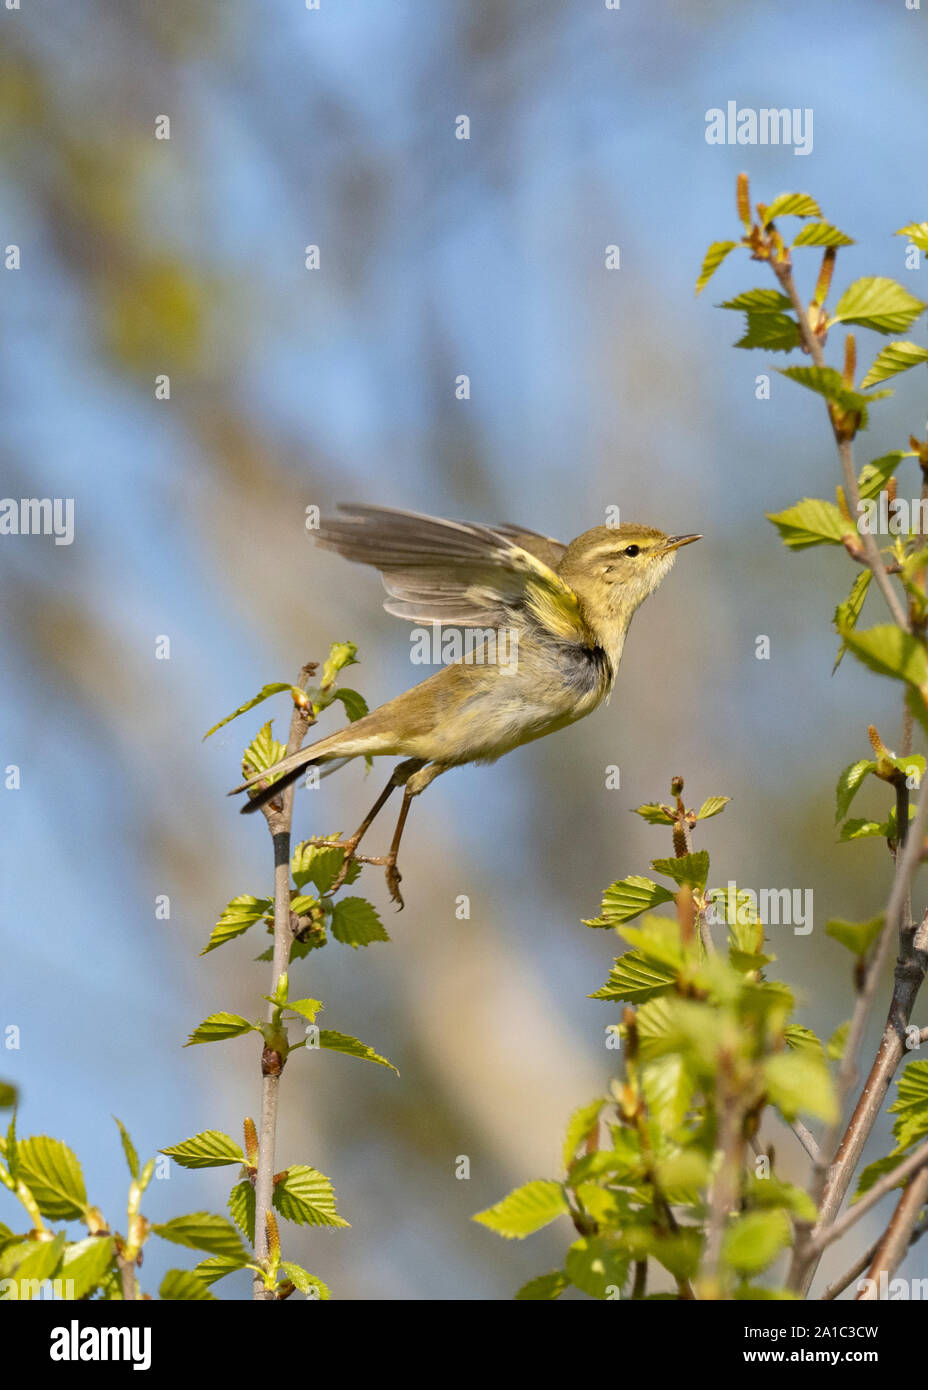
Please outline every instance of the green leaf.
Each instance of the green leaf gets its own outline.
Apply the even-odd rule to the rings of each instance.
[[[866,396],[848,387],[837,370],[829,367],[805,366],[792,366],[777,370],[783,375],[832,402],[843,411],[859,417],[858,424],[860,429],[867,429],[869,404],[892,394],[890,389],[871,393]]]
[[[898,1148],[903,1149],[928,1136],[928,1061],[913,1061],[908,1064],[898,1080],[896,1101],[888,1108],[890,1113],[899,1116],[894,1123],[893,1132]]]
[[[727,241],[712,243],[709,247],[704,258],[699,276],[696,285],[696,294],[701,293],[718,268],[738,243]]]
[[[324,1007],[321,1001],[307,998],[287,1002],[288,1009],[311,1022],[315,1022],[315,1017]]]
[[[64,1281],[72,1280],[74,1284],[73,1295],[74,1300],[83,1299],[102,1284],[113,1259],[114,1245],[112,1236],[91,1236],[70,1244],[64,1248],[60,1276]]]
[[[679,885],[687,885],[701,891],[705,887],[709,869],[709,853],[705,850],[700,850],[680,857],[655,859],[650,866],[655,870],[670,877]]]
[[[678,971],[683,968],[687,958],[687,953],[681,939],[680,925],[676,919],[647,915],[637,927],[625,925],[617,929],[620,935],[649,962]]]
[[[600,1112],[606,1103],[601,1097],[573,1112],[567,1127],[562,1154],[564,1169],[569,1170],[575,1158],[577,1149],[584,1143],[596,1125]]]
[[[745,1274],[759,1273],[773,1263],[781,1251],[790,1245],[792,1236],[791,1223],[785,1212],[777,1209],[766,1211],[750,1212],[735,1219],[725,1233],[722,1249],[722,1259],[727,1266]]]
[[[881,349],[862,382],[861,387],[865,390],[878,383],[928,360],[928,349],[908,341],[896,341]]]
[[[350,722],[355,722],[369,712],[367,702],[358,692],[348,688],[340,688],[335,693],[334,698],[342,702],[347,716]]]
[[[864,956],[881,932],[885,920],[882,914],[866,921],[854,923],[839,919],[832,919],[826,925],[826,934],[839,942],[858,957]]]
[[[855,818],[847,820],[841,828],[839,835],[839,843],[845,843],[864,838],[889,838],[889,825],[887,821],[882,823],[864,819]]]
[[[331,1181],[317,1170],[307,1165],[292,1165],[286,1171],[286,1176],[274,1187],[273,1204],[285,1218],[297,1224],[305,1225],[335,1227],[348,1227],[349,1223],[339,1216],[336,1209],[334,1190]]]
[[[746,1198],[752,1208],[780,1208],[788,1211],[800,1221],[814,1223],[818,1217],[818,1209],[806,1191],[801,1188],[783,1181],[772,1174],[765,1178],[751,1174],[746,1181]]]
[[[331,1293],[328,1287],[322,1280],[306,1271],[303,1267],[292,1262],[282,1261],[280,1267],[280,1271],[298,1290],[319,1301],[327,1301],[331,1299]]]
[[[593,927],[611,927],[633,919],[642,912],[673,900],[673,894],[665,888],[642,876],[633,875],[611,885],[604,893],[600,918],[586,921],[585,925]]]
[[[9,1108],[16,1105],[17,1097],[17,1090],[15,1086],[9,1083],[4,1082],[0,1082],[0,1109]]]
[[[165,1223],[153,1224],[152,1231],[165,1240],[220,1256],[239,1258],[244,1262],[247,1257],[235,1228],[225,1217],[207,1212],[196,1212],[191,1214],[176,1217]]]
[[[389,936],[383,927],[375,908],[366,899],[359,897],[350,897],[340,899],[334,903],[332,915],[332,934],[335,939],[354,948],[367,945],[375,941],[389,941]]]
[[[254,772],[266,771],[282,759],[286,753],[286,746],[274,739],[271,734],[271,725],[272,721],[268,721],[259,731],[252,743],[248,745],[243,754],[243,772],[249,776]],[[269,783],[275,782],[281,774],[277,773],[274,777],[267,779]]]
[[[258,1031],[256,1026],[241,1016],[236,1014],[220,1011],[207,1017],[190,1036],[185,1046],[208,1043],[226,1040],[239,1036],[251,1031]]]
[[[803,1053],[812,1057],[816,1063],[821,1064],[823,1057],[823,1050],[821,1041],[812,1030],[797,1024],[789,1024],[784,1029],[784,1038],[791,1051]]]
[[[569,1207],[563,1187],[560,1183],[547,1180],[534,1180],[516,1189],[496,1204],[477,1214],[472,1219],[507,1239],[522,1239],[549,1224],[559,1216],[569,1214]]]
[[[691,1104],[696,1084],[686,1065],[684,1058],[677,1053],[652,1059],[641,1070],[641,1083],[648,1112],[664,1135],[671,1133],[682,1124]]]
[[[860,760],[845,768],[839,776],[836,791],[836,803],[835,824],[844,819],[857,792],[862,784],[865,777],[876,770],[877,762],[870,760]]]
[[[319,1034],[319,1046],[324,1049],[336,1051],[362,1060],[366,1060],[386,1066],[399,1075],[397,1068],[387,1059],[379,1054],[371,1047],[363,1043],[355,1037],[331,1030],[322,1029]]]
[[[247,931],[255,923],[273,913],[273,900],[266,898],[258,898],[247,894],[236,897],[227,904],[214,928],[207,945],[200,954],[204,955]]]
[[[28,1241],[21,1246],[22,1258],[12,1268],[9,1277],[15,1277],[18,1286],[16,1292],[19,1300],[30,1300],[43,1294],[32,1286],[36,1281],[39,1285],[60,1275],[60,1269],[66,1238],[63,1232],[50,1241]],[[11,1248],[7,1253],[15,1255],[15,1248]],[[12,1301],[6,1297],[2,1301]]]
[[[242,1250],[242,1258],[230,1255],[222,1256],[212,1256],[196,1265],[193,1272],[205,1285],[210,1286],[218,1280],[243,1268],[247,1267],[249,1258],[246,1252]]]
[[[324,664],[321,683],[323,691],[327,690],[335,680],[340,670],[347,666],[358,663],[356,657],[357,647],[352,641],[332,643],[328,657]]]
[[[726,796],[712,796],[705,800],[696,815],[696,820],[704,820],[715,816],[723,811],[725,806],[730,802],[731,798]]]
[[[903,680],[921,689],[928,681],[928,659],[923,642],[892,624],[885,624],[861,631],[846,629],[840,632],[847,646],[861,662],[877,673]]]
[[[827,1043],[825,1051],[829,1060],[836,1061],[841,1061],[845,1052],[850,1025],[850,1021],[845,1021],[834,1030]]]
[[[754,288],[722,303],[716,307],[756,314],[778,314],[793,307],[790,298],[773,288]]]
[[[857,1187],[849,1205],[854,1204],[882,1178],[899,1166],[906,1156],[903,1152],[898,1152],[876,1160],[865,1167],[860,1175]]]
[[[162,1153],[173,1158],[180,1166],[191,1169],[207,1168],[244,1163],[245,1157],[240,1147],[231,1137],[220,1131],[209,1130],[200,1133],[174,1146],[162,1149]]]
[[[801,340],[798,325],[795,319],[785,314],[774,314],[767,312],[747,314],[744,336],[735,343],[735,347],[743,349],[760,349],[789,352],[799,346]]]
[[[256,1201],[254,1188],[249,1180],[245,1179],[232,1188],[228,1200],[228,1207],[235,1223],[250,1242],[254,1245],[255,1233]]]
[[[318,838],[314,837],[299,844],[293,852],[291,863],[291,872],[297,887],[302,889],[307,882],[312,882],[321,894],[328,893],[343,864],[345,851],[337,847],[318,844]],[[355,882],[361,871],[361,865],[355,860],[349,867],[345,880],[346,885]],[[337,839],[337,834],[325,838]]]
[[[539,1276],[522,1286],[515,1296],[515,1301],[551,1301],[557,1298],[570,1285],[570,1281],[565,1273],[561,1271],[555,1271],[551,1273]]]
[[[677,971],[648,962],[637,951],[628,951],[616,959],[605,986],[588,997],[609,1002],[625,1001],[640,1004],[659,996],[674,986],[677,975]]]
[[[631,1256],[607,1237],[590,1236],[579,1239],[568,1250],[566,1261],[566,1272],[572,1284],[592,1298],[605,1300],[611,1292],[620,1290],[626,1279],[631,1261]]]
[[[859,325],[883,333],[905,332],[925,308],[925,304],[914,296],[899,283],[886,277],[865,277],[854,282],[841,297],[829,325],[838,322]]]
[[[793,549],[801,549],[825,543],[841,545],[844,535],[855,535],[854,525],[844,517],[835,504],[822,499],[806,498],[777,514],[766,514],[767,518],[777,527],[784,545]]]
[[[799,193],[779,194],[764,212],[763,224],[766,228],[771,222],[780,217],[790,215],[803,218],[813,217],[820,218],[822,214],[818,204],[810,195]]]
[[[634,809],[634,813],[639,815],[650,824],[657,825],[672,825],[676,817],[666,808],[658,804],[645,804]]]
[[[904,236],[921,249],[928,251],[928,222],[908,224],[894,234]]]
[[[138,1157],[129,1135],[123,1124],[117,1117],[112,1116],[119,1129],[123,1150],[131,1176],[135,1179],[139,1178],[140,1168]]]
[[[837,1118],[837,1107],[832,1084],[826,1065],[815,1059],[811,1053],[802,1050],[779,1053],[766,1059],[763,1064],[769,1100],[780,1110],[789,1122],[802,1113],[831,1122]]]
[[[792,243],[793,247],[807,246],[830,247],[840,247],[855,244],[853,239],[827,222],[810,222],[803,227]]]
[[[852,630],[856,627],[872,578],[872,570],[864,569],[856,576],[847,599],[836,606],[833,620],[838,630]],[[843,640],[837,654],[832,673],[836,671],[847,648]]]
[[[279,682],[265,685],[257,695],[240,706],[231,714],[222,719],[203,736],[204,741],[220,728],[226,725],[242,714],[246,712],[273,695],[285,691],[298,689],[287,682]],[[298,692],[302,696],[303,692]]]
[[[178,1269],[167,1271],[159,1290],[159,1298],[164,1301],[216,1301],[214,1296],[200,1278],[194,1272]]]
[[[863,466],[858,478],[858,492],[862,500],[875,499],[899,465],[908,455],[901,451],[892,451],[887,454]],[[871,573],[864,570],[864,574]]]
[[[61,1141],[42,1135],[18,1141],[17,1146],[19,1173],[21,1179],[30,1190],[42,1215],[54,1219],[68,1220],[81,1218],[89,1205],[81,1167],[74,1153]]]

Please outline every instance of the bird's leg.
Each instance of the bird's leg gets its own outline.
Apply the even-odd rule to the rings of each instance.
[[[422,760],[412,758],[396,766],[386,786],[355,832],[347,840],[320,841],[321,845],[345,850],[344,858],[336,878],[328,891],[333,894],[342,886],[352,863],[356,857],[356,851],[363,837],[389,798],[395,788],[405,784],[410,776],[423,766]]]
[[[446,770],[445,765],[435,763],[424,767],[420,764],[413,772],[406,772],[403,801],[388,855],[381,858],[367,860],[366,862],[384,864],[386,871],[386,882],[392,900],[397,903],[397,910],[402,910],[404,903],[399,887],[402,877],[397,867],[397,860],[399,847],[413,798],[422,792],[437,775]],[[408,768],[409,764],[403,764],[396,771]]]

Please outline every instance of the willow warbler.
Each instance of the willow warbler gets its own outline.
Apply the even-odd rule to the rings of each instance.
[[[447,769],[473,762],[488,763],[526,743],[573,723],[591,712],[611,695],[632,614],[669,572],[679,548],[702,537],[694,534],[669,536],[656,529],[629,523],[589,529],[567,545],[518,527],[469,524],[372,506],[350,505],[316,531],[318,544],[380,570],[388,595],[386,611],[417,623],[481,630],[482,641],[465,656],[341,730],[295,752],[234,790],[259,789],[242,809],[250,813],[299,776],[303,768],[369,755],[403,757],[371,811],[349,840],[337,842],[346,852],[338,883],[342,882],[363,836],[395,787],[404,787],[403,803],[389,854],[363,862],[384,864],[391,897],[402,908],[396,856],[412,799]]]

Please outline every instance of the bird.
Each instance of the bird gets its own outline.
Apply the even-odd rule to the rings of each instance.
[[[361,757],[401,757],[385,789],[349,839],[325,842],[346,851],[332,892],[344,881],[365,834],[395,789],[403,787],[403,801],[388,854],[362,861],[385,866],[387,888],[399,911],[403,906],[397,856],[412,800],[447,770],[471,763],[492,763],[514,749],[577,722],[611,697],[629,625],[636,610],[666,577],[680,548],[702,538],[699,534],[669,535],[653,527],[626,522],[592,527],[567,544],[518,526],[473,524],[367,504],[341,504],[336,515],[319,523],[313,539],[322,547],[379,570],[387,593],[385,611],[416,623],[476,631],[476,645],[454,662],[343,728],[301,749],[247,780],[228,794],[250,793],[242,812],[253,812],[310,768]]]

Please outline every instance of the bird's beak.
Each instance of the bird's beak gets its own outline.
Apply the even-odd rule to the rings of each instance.
[[[702,534],[687,534],[689,535],[673,536],[669,538],[664,548],[664,553],[672,551],[703,538]]]

